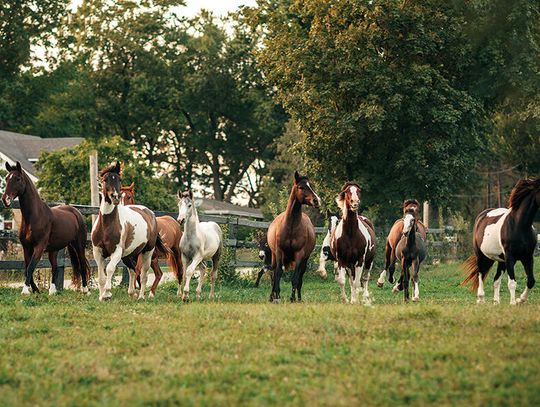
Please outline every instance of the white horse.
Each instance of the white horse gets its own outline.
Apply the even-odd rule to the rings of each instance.
[[[128,292],[129,296],[135,294],[135,269],[138,256],[142,255],[143,263],[141,274],[141,286],[138,298],[144,299],[147,275],[155,247],[169,251],[163,244],[158,235],[157,223],[154,214],[144,206],[134,205],[119,205],[121,179],[120,178],[120,163],[99,172],[102,187],[100,208],[98,217],[93,226],[91,236],[94,257],[98,266],[99,296],[100,301],[111,299],[112,277],[118,263],[122,260],[129,270],[130,275]],[[106,258],[110,258],[109,262],[106,266]]]
[[[214,284],[217,277],[218,266],[222,250],[222,246],[223,238],[221,229],[217,223],[213,222],[200,222],[198,216],[195,206],[192,192],[189,190],[181,194],[178,190],[178,202],[179,210],[178,221],[182,224],[184,229],[180,244],[185,283],[182,298],[183,301],[189,301],[189,287],[190,281],[196,269],[203,263],[196,292],[197,299],[201,298],[202,287],[205,276],[205,260],[212,259],[211,287],[209,297],[210,299],[214,299]],[[180,295],[180,287],[177,294]]]

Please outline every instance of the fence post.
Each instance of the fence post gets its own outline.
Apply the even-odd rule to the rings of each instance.
[[[227,223],[228,227],[228,239],[234,240],[236,242],[237,237],[238,219],[239,218],[229,218]],[[235,246],[231,247],[232,251],[231,256],[231,266],[235,268],[236,268],[236,260],[237,258],[236,253],[237,245],[235,242]]]
[[[56,275],[54,279],[54,283],[56,287],[57,291],[62,291],[64,287],[64,283],[65,261],[65,247],[58,252],[57,267],[57,271]]]
[[[99,206],[99,199],[98,176],[98,162],[97,151],[93,150],[89,157],[90,176],[91,198],[91,205],[95,207]],[[92,215],[92,226],[97,218],[97,215]]]

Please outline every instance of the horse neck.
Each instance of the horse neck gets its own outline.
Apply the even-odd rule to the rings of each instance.
[[[185,234],[189,234],[194,233],[197,229],[200,222],[199,221],[198,213],[197,213],[196,209],[192,206],[192,208],[190,212],[188,212],[188,217],[187,215],[185,223],[184,232]]]
[[[36,217],[41,217],[44,211],[50,210],[48,206],[42,201],[36,188],[29,178],[24,174],[26,185],[25,192],[19,196],[19,202],[21,213],[23,218],[28,222],[32,220]]]
[[[356,211],[352,211],[351,209],[347,207],[347,212],[346,216],[343,217],[343,233],[347,235],[351,235],[357,232],[358,230],[358,215]]]
[[[536,214],[538,210],[538,206],[536,202],[534,194],[531,194],[524,199],[516,210],[512,209],[511,214],[513,217],[516,225],[521,228],[530,228],[532,225]]]
[[[407,246],[408,248],[412,248],[415,247],[416,243],[416,219],[415,221],[411,227],[411,228],[407,236]]]
[[[295,190],[293,186],[290,194],[285,213],[286,213],[285,220],[285,224],[291,226],[297,225],[301,220],[302,216],[302,212],[301,203],[296,199],[295,194]]]

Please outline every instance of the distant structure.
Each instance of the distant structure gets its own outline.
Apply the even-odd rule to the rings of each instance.
[[[75,147],[82,142],[83,138],[78,137],[58,138],[44,138],[23,134],[0,130],[0,168],[5,169],[5,161],[14,164],[18,160],[24,169],[29,175],[33,182],[37,182],[36,170],[34,165],[38,160],[40,153],[44,151],[50,152],[65,148]]]
[[[207,215],[226,216],[234,216],[252,218],[258,220],[263,220],[264,217],[260,209],[241,206],[232,204],[227,202],[203,198],[201,199],[195,199],[195,203],[201,212]]]
[[[0,130],[0,169],[5,169],[5,163],[8,162],[13,165],[18,161],[34,183],[38,180],[34,165],[43,151],[51,152],[65,148],[75,147],[82,142],[83,138],[78,137],[60,138],[44,138],[23,134]],[[4,229],[17,229],[20,215],[18,210],[13,210],[14,220],[4,220],[0,215],[0,230]]]

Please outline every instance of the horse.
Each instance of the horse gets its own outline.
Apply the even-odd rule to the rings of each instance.
[[[136,205],[120,205],[121,177],[121,164],[117,162],[99,172],[99,178],[101,185],[100,196],[101,200],[98,216],[92,227],[91,237],[94,257],[98,267],[99,301],[111,299],[112,277],[118,263],[122,260],[129,270],[129,280],[128,295],[133,296],[135,292],[136,265],[138,257],[142,254],[141,284],[138,299],[144,299],[147,280],[147,274],[155,248],[167,253],[170,251],[163,243],[159,236],[157,222],[153,212],[144,206]],[[111,259],[106,266],[106,258]]]
[[[196,292],[197,299],[201,299],[202,287],[205,276],[205,266],[204,261],[212,258],[211,287],[209,297],[212,301],[214,298],[214,286],[218,271],[218,267],[223,248],[223,238],[222,231],[218,224],[214,222],[200,222],[195,205],[192,191],[188,190],[182,193],[178,192],[178,205],[179,209],[178,220],[184,227],[184,231],[180,243],[185,282],[182,297],[183,302],[189,301],[189,287],[190,281],[197,267],[202,264],[202,267]],[[177,294],[180,295],[180,287]]]
[[[257,277],[255,284],[255,287],[259,287],[260,281],[262,277],[266,271],[272,270],[271,263],[272,253],[268,244],[267,238],[266,234],[262,234],[255,239],[259,249],[258,257],[263,261],[263,265],[259,271]]]
[[[341,297],[343,302],[348,302],[345,291],[345,285],[346,273],[349,277],[349,282],[351,290],[351,297],[350,304],[358,303],[358,293],[362,288],[363,296],[363,304],[369,306],[371,302],[368,287],[369,278],[375,255],[376,245],[376,238],[373,226],[369,219],[358,214],[358,210],[360,203],[361,187],[355,182],[345,182],[336,200],[342,214],[342,218],[338,224],[331,238],[331,249],[339,267],[337,280],[341,290]]]
[[[495,261],[498,265],[494,280],[494,304],[500,304],[500,287],[503,273],[506,269],[508,276],[508,287],[510,294],[510,304],[513,305],[526,302],[529,292],[536,282],[533,274],[534,252],[537,243],[537,235],[532,225],[540,204],[540,178],[520,179],[514,187],[510,194],[508,208],[490,208],[483,211],[477,216],[473,231],[473,246],[474,254],[464,262],[463,267],[469,273],[461,285],[472,283],[472,291],[477,290],[477,303],[484,303],[484,279]],[[527,277],[526,287],[520,297],[516,299],[516,285],[514,268],[517,261],[521,261],[525,270]]]
[[[88,293],[87,281],[89,273],[89,265],[85,255],[86,237],[87,231],[85,222],[80,212],[70,205],[62,205],[51,208],[41,199],[35,186],[21,166],[19,161],[12,167],[7,161],[5,165],[8,174],[5,179],[6,187],[1,199],[5,206],[9,207],[14,199],[18,197],[22,216],[22,220],[19,231],[19,238],[24,251],[25,271],[25,282],[22,291],[23,296],[30,294],[30,287],[34,293],[40,292],[33,278],[34,270],[43,253],[47,251],[51,267],[52,273],[49,295],[53,295],[57,292],[55,284],[57,273],[57,255],[59,251],[67,247],[73,270],[73,282],[76,287],[82,281],[82,293]]]
[[[292,287],[291,302],[295,302],[298,293],[298,301],[301,301],[301,291],[303,279],[309,257],[315,246],[315,230],[311,221],[307,215],[302,212],[302,204],[319,208],[320,199],[311,186],[307,176],[301,176],[295,171],[293,184],[285,211],[277,216],[269,227],[267,234],[268,243],[272,252],[272,266],[274,274],[270,301],[279,302],[280,298],[280,281],[283,271],[293,267],[294,271],[291,281]]]
[[[158,285],[162,277],[163,273],[159,265],[159,258],[166,257],[169,266],[173,273],[177,278],[179,290],[182,282],[182,270],[181,255],[179,246],[182,235],[182,231],[177,221],[170,216],[160,216],[156,218],[158,229],[158,233],[165,246],[171,250],[168,253],[160,251],[158,247],[154,252],[151,262],[151,267],[155,274],[155,278],[151,288],[149,296],[154,297]],[[121,186],[121,203],[124,205],[135,205],[134,194],[134,182],[130,186]],[[142,265],[142,257],[140,254],[137,261],[136,275],[138,278]]]
[[[377,287],[383,287],[387,271],[389,275],[388,279],[390,283],[394,284],[394,278],[396,255],[395,250],[397,245],[401,239],[404,227],[404,222],[402,217],[401,219],[396,220],[390,231],[386,240],[385,253],[385,266],[377,281]],[[418,232],[423,240],[426,241],[427,235],[427,230],[423,223],[419,219],[419,202],[414,199],[406,199],[403,204],[403,215],[409,213],[413,215],[416,221],[416,227]]]
[[[426,256],[426,244],[418,230],[418,226],[414,213],[406,213],[403,220],[404,227],[401,238],[396,247],[395,252],[397,259],[401,262],[402,270],[400,281],[394,286],[392,291],[395,293],[400,290],[404,290],[404,301],[409,302],[409,282],[411,277],[410,272],[410,267],[413,266],[413,302],[419,301],[419,285],[418,276],[420,265]]]
[[[337,269],[338,269],[336,260],[331,251],[330,246],[331,238],[332,234],[337,226],[341,217],[340,212],[333,213],[327,209],[326,217],[328,226],[327,233],[324,239],[321,247],[321,251],[319,257],[319,264],[318,271],[322,278],[326,278],[327,274],[325,266],[327,261],[332,261],[334,269],[334,274],[337,278]]]

